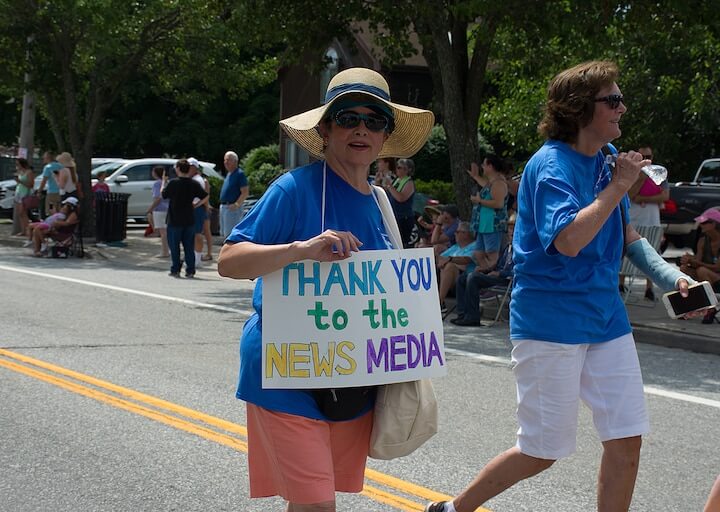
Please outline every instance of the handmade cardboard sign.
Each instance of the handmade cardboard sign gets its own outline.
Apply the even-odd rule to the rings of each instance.
[[[429,248],[397,251],[362,251],[345,260],[331,263],[304,261],[293,263],[263,278],[263,303],[262,340],[263,388],[332,388],[383,384],[446,375],[443,328],[439,303],[433,251]]]

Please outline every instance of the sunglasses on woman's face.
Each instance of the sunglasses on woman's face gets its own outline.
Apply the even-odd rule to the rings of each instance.
[[[613,94],[598,98],[595,98],[594,102],[603,102],[607,103],[610,109],[617,109],[622,102],[625,106],[626,105],[624,96],[619,94]]]
[[[367,114],[363,114],[349,110],[342,110],[335,114],[334,119],[337,125],[342,128],[347,129],[357,128],[362,120],[363,121],[367,129],[373,132],[378,132],[386,130],[389,125],[389,119],[385,116],[373,113]]]

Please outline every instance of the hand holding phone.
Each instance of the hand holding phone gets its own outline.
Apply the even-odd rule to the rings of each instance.
[[[712,307],[716,307],[718,303],[717,298],[711,284],[706,281],[704,281],[688,287],[688,296],[683,298],[679,291],[669,292],[664,294],[662,299],[670,317],[676,319],[693,312],[703,310]]]

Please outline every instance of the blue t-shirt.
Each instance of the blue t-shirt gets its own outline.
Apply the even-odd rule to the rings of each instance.
[[[296,169],[283,175],[272,184],[254,207],[233,230],[227,239],[230,243],[248,241],[258,244],[270,245],[310,239],[322,232],[321,211],[323,173],[323,162],[316,162],[307,166]],[[267,409],[317,419],[327,420],[319,410],[309,390],[262,389],[261,379],[262,343],[262,278],[258,278],[253,296],[254,313],[245,324],[241,338],[240,351],[241,361],[237,397]],[[381,213],[372,194],[362,194],[333,172],[328,165],[327,170],[325,228],[352,232],[363,244],[361,250],[389,249],[391,245],[383,224]],[[283,321],[278,317],[271,321]]]
[[[169,199],[162,199],[162,180],[159,179],[154,181],[152,188],[152,195],[153,199],[160,198],[161,200],[153,210],[155,212],[167,212],[169,207]]]
[[[558,234],[574,220],[578,212],[593,202],[599,192],[609,184],[611,176],[601,151],[591,157],[580,154],[563,142],[550,140],[546,142],[531,158],[523,173],[518,194],[518,214],[513,242],[515,279],[511,303],[511,339],[531,339],[572,344],[605,342],[631,332],[629,320],[618,290],[618,279],[624,242],[621,206],[627,212],[629,201],[626,195],[593,240],[573,258],[560,254],[553,244]]]
[[[457,243],[453,245],[441,253],[440,256],[447,257],[468,257],[472,259],[467,265],[465,271],[468,273],[473,271],[476,266],[476,263],[473,258],[473,253],[475,250],[475,244],[471,242],[464,247],[460,247]]]
[[[53,175],[53,170],[58,170],[63,168],[63,165],[57,162],[53,162],[46,164],[43,168],[42,175],[46,180],[45,186],[48,194],[55,194],[59,193],[59,188],[57,183]]]
[[[236,170],[228,174],[223,182],[220,194],[220,203],[235,203],[241,195],[241,188],[248,186],[248,182],[244,172],[241,168],[237,168]]]

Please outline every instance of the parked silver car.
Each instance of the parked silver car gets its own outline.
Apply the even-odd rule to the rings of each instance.
[[[106,180],[111,192],[127,193],[131,194],[128,200],[128,218],[144,220],[148,209],[152,201],[152,188],[154,180],[152,176],[152,169],[157,166],[164,166],[170,178],[175,177],[174,166],[178,159],[164,158],[145,158],[143,159],[113,161],[100,166],[92,171],[93,183],[95,183],[97,174],[101,172],[106,172]],[[215,169],[215,164],[201,161],[202,172],[206,175],[224,179]]]

